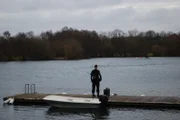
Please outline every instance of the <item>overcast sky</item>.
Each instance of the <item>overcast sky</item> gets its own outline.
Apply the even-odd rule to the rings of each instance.
[[[95,30],[99,32],[103,32],[111,31],[115,29],[120,29],[126,32],[129,30],[137,29],[139,31],[154,30],[158,32],[163,30],[164,31],[171,31],[176,32],[180,31],[180,0],[0,0],[0,33],[5,32],[3,31],[8,30],[13,34],[20,32],[34,31],[35,33],[39,33],[43,31],[50,30],[54,31],[59,30],[63,27],[66,26],[78,29],[82,29]]]

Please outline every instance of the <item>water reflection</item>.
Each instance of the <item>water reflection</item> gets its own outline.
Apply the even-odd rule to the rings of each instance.
[[[74,115],[81,115],[81,116],[89,114],[89,116],[90,114],[92,118],[99,119],[106,119],[109,115],[109,109],[100,107],[101,108],[91,109],[80,109],[70,108],[72,109],[68,108],[60,108],[50,107],[46,113],[47,115],[54,116],[59,116]]]

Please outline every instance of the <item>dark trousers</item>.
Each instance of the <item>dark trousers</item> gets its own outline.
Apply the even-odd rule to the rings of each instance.
[[[92,82],[92,93],[94,96],[95,88],[96,88],[97,95],[99,96],[99,91],[100,83],[98,82]]]

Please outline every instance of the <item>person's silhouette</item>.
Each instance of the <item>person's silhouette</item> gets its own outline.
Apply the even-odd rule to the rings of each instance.
[[[94,91],[95,93],[95,89],[96,87],[97,97],[99,97],[99,95],[100,89],[99,91],[100,86],[100,82],[102,79],[102,77],[100,71],[96,68],[99,66],[95,65],[94,68],[91,73],[91,77],[92,87],[92,97],[95,97]]]

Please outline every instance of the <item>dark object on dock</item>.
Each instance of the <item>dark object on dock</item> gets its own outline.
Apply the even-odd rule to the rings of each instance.
[[[176,109],[180,109],[180,97],[161,96],[122,96],[116,95],[118,96],[110,96],[108,100],[107,105],[109,107],[126,107],[151,108],[167,108]],[[26,104],[31,105],[37,104],[35,105],[49,105],[42,99],[46,96],[51,94],[41,94],[37,93],[35,94],[21,94],[13,96],[11,96],[3,98],[4,101],[8,99],[9,98],[14,98],[14,104],[22,105]],[[93,96],[89,95],[71,94],[57,94],[55,95],[78,97],[83,97],[90,98]],[[102,99],[104,99],[103,97]]]
[[[106,106],[108,103],[108,96],[104,95],[100,95],[99,98],[100,103],[101,101],[101,105]]]
[[[106,87],[104,90],[104,95],[108,96],[109,98],[110,96],[110,89]]]

